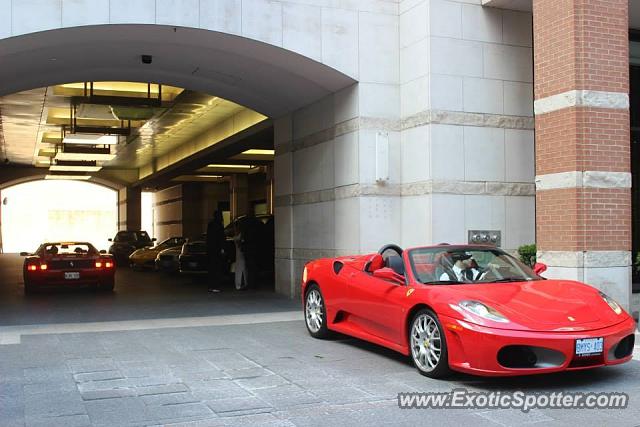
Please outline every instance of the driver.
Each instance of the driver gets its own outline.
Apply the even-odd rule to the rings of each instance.
[[[480,279],[483,274],[483,272],[480,268],[475,259],[472,257],[468,259],[463,261],[465,268],[464,272],[465,276],[468,280],[475,281]]]
[[[454,252],[449,254],[451,261],[453,264],[449,270],[442,273],[440,277],[440,281],[455,281],[466,282],[474,279],[475,275],[469,268],[466,262],[473,256],[464,252]]]

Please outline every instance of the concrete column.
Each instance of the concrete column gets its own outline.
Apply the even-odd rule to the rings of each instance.
[[[247,214],[249,210],[248,189],[248,176],[245,174],[234,174],[231,176],[230,187],[230,191],[231,217],[234,219]]]
[[[118,209],[119,215],[118,226],[119,230],[140,230],[141,226],[141,189],[138,187],[126,187],[119,190],[118,195]]]
[[[631,228],[629,104],[628,0],[533,0],[534,34],[536,142],[536,223],[539,260],[551,266],[545,276],[579,280],[598,287],[628,308],[631,296]]]
[[[154,193],[153,201],[155,228],[156,234],[154,237],[161,241],[174,236],[184,236],[182,218],[183,207],[182,190],[182,185],[175,186],[161,190]]]
[[[501,248],[514,252],[520,245],[535,243],[535,213],[532,48],[532,13],[482,7],[479,1],[439,1],[421,0],[400,3],[400,122],[394,127],[400,130],[400,143],[395,147],[390,143],[392,155],[398,156],[401,166],[393,167],[386,191],[400,195],[401,205],[389,208],[401,212],[400,245],[407,247],[443,242],[467,244],[470,230],[501,232]],[[389,106],[390,102],[382,100],[366,102],[367,108]],[[389,221],[383,221],[380,227],[389,230]]]
[[[206,224],[205,219],[203,216],[203,185],[200,183],[188,183],[182,185],[182,227],[184,236],[192,238],[196,238],[205,232],[206,229],[203,230],[203,224]]]

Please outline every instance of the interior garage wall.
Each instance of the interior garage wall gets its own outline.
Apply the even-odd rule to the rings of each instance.
[[[173,187],[155,192],[153,196],[154,222],[156,237],[160,241],[173,236],[183,236],[182,217],[182,185],[178,185]]]
[[[206,232],[208,222],[212,217],[220,202],[228,202],[229,194],[229,183],[186,183],[155,192],[153,206],[156,237],[159,241],[175,236],[184,236],[190,238],[198,238]]]

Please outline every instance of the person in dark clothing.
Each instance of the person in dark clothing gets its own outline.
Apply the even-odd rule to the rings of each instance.
[[[261,256],[261,242],[263,235],[262,229],[264,226],[261,221],[257,219],[254,215],[250,214],[239,221],[239,225],[241,240],[240,248],[244,257],[245,267],[245,283],[240,285],[239,289],[245,289],[249,287],[255,287],[258,278],[259,262],[258,258]]]
[[[208,292],[219,292],[219,288],[223,278],[223,268],[224,264],[223,253],[225,242],[224,228],[222,216],[222,211],[216,210],[212,219],[207,226],[207,234],[206,238],[208,259],[209,259],[208,278]]]

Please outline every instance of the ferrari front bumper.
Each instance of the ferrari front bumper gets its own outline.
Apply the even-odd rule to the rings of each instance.
[[[447,342],[449,363],[450,367],[455,370],[481,376],[507,376],[526,375],[592,368],[623,363],[629,361],[633,355],[633,342],[636,325],[635,321],[630,317],[613,326],[594,330],[575,332],[536,332],[489,328],[441,315],[441,322],[444,328]],[[576,340],[587,338],[604,338],[604,348],[602,353],[594,356],[576,356]]]

